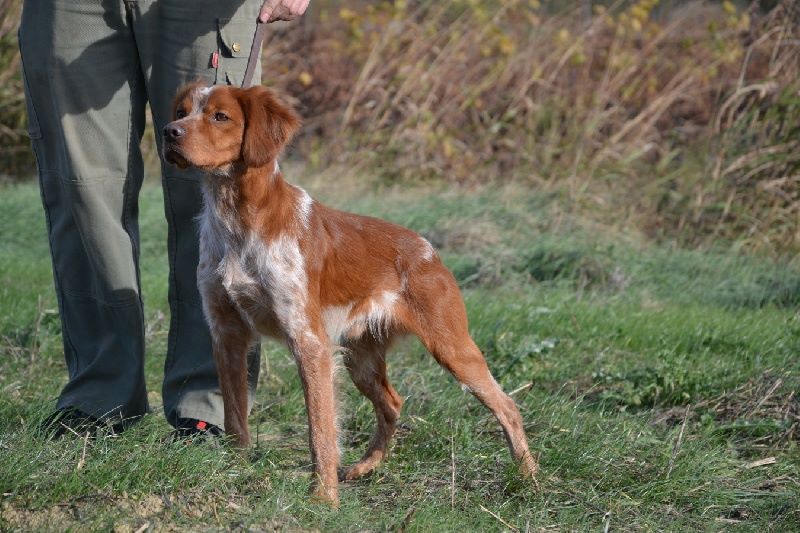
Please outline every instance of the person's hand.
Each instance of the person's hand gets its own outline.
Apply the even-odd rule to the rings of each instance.
[[[259,21],[264,22],[273,22],[278,20],[289,21],[301,16],[306,10],[310,0],[265,0],[262,5],[259,17]]]

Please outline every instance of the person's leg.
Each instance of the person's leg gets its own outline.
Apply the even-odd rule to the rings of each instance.
[[[68,2],[25,1],[20,29],[20,41],[32,143],[36,154],[42,199],[46,215],[56,289],[62,323],[62,334],[69,379],[56,405],[60,409],[75,408],[97,418],[138,417],[148,410],[143,370],[144,334],[138,270],[138,197],[143,171],[139,145],[144,125],[144,87],[133,39],[121,0],[75,0]]]
[[[257,0],[239,2],[164,0],[135,0],[134,28],[144,69],[159,149],[163,126],[171,120],[171,105],[178,88],[184,84],[198,79],[210,85],[215,83],[240,85],[251,46],[260,4]],[[201,174],[196,171],[181,171],[169,165],[162,165],[165,208],[169,228],[168,243],[170,270],[170,298],[171,320],[163,390],[165,417],[174,426],[180,418],[198,419],[224,428],[223,404],[211,350],[211,340],[203,313],[196,281],[198,258],[198,236],[195,218],[202,207]],[[248,356],[250,405],[258,376],[259,351],[257,346]],[[260,68],[253,79],[260,83]]]

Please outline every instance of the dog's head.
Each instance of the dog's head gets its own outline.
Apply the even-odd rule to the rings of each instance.
[[[273,163],[278,154],[291,138],[299,126],[300,120],[292,110],[280,102],[270,90],[261,86],[244,89],[226,86],[206,87],[200,84],[191,84],[180,89],[173,104],[173,120],[163,128],[163,153],[166,161],[181,168],[194,167],[211,172],[239,163],[249,167],[259,167]]]

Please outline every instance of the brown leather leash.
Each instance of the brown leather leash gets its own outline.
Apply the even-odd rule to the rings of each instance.
[[[256,29],[247,64],[241,87],[246,88],[251,85],[252,80],[256,66],[260,58],[260,53],[266,30],[267,24],[260,21],[257,21]]]

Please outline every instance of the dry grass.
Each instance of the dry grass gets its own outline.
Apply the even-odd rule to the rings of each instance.
[[[755,3],[743,11],[730,2],[661,3],[657,0],[644,0],[560,11],[545,10],[537,0],[350,3],[320,0],[299,24],[273,28],[264,56],[265,82],[295,97],[307,124],[296,148],[316,169],[343,164],[390,181],[443,180],[459,184],[511,179],[560,192],[568,209],[582,211],[603,222],[636,228],[655,238],[675,239],[693,246],[732,241],[747,249],[795,255],[800,247],[798,223],[800,154],[800,46],[800,7],[791,0],[783,0],[767,11]],[[0,118],[4,143],[2,174],[20,170],[22,112],[18,80],[3,85]],[[2,0],[6,15],[0,30],[5,78],[11,80],[16,69],[9,32],[20,0]]]
[[[724,236],[752,249],[796,252],[800,239],[797,222],[800,139],[798,13],[796,3],[785,1],[766,13],[754,6],[742,12],[730,4],[692,3],[661,10],[656,0],[644,0],[620,6],[546,14],[535,2],[398,2],[368,9],[332,8],[303,31],[277,36],[267,51],[270,81],[299,97],[309,125],[302,147],[323,167],[332,163],[380,169],[382,175],[395,180],[442,179],[456,183],[514,179],[562,191],[573,206],[617,222],[641,228],[654,237],[676,237],[689,244],[706,244]]]
[[[34,162],[26,132],[25,106],[22,82],[19,72],[20,64],[16,34],[21,6],[21,0],[0,0],[0,179],[5,175],[30,175]]]
[[[653,424],[670,426],[679,425],[685,420],[700,421],[704,416],[713,418],[715,422],[725,425],[728,431],[740,434],[740,440],[747,442],[747,447],[754,450],[764,448],[777,449],[788,446],[800,440],[800,401],[795,390],[786,384],[785,379],[770,371],[748,381],[725,393],[695,403],[688,406],[674,406],[654,414]],[[769,431],[764,431],[764,424],[770,425]]]

